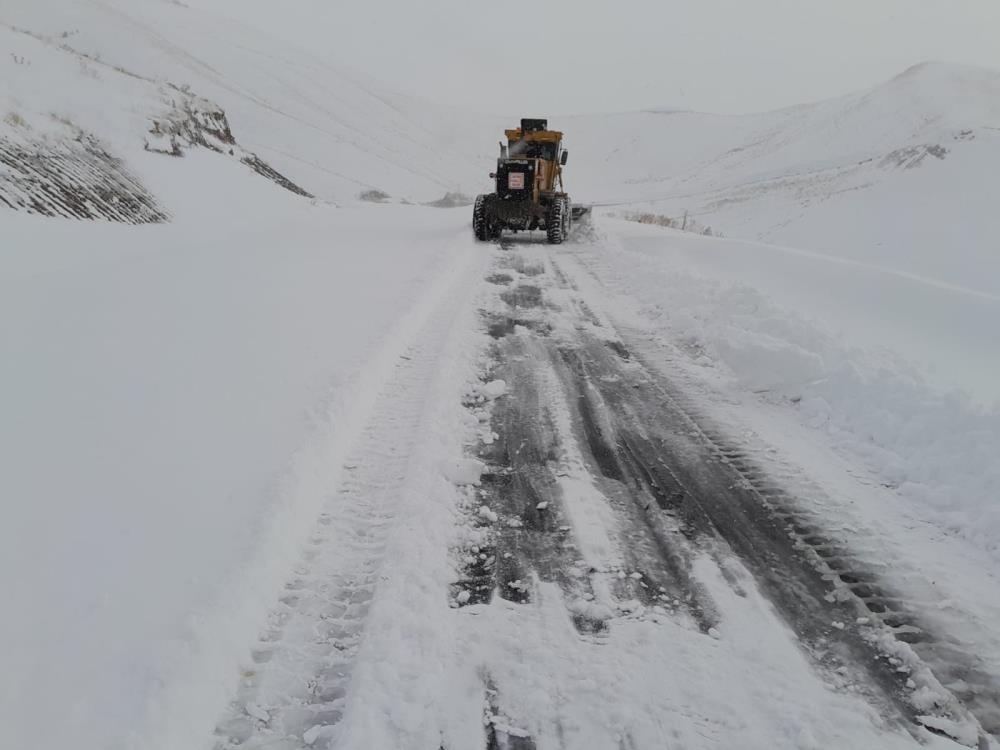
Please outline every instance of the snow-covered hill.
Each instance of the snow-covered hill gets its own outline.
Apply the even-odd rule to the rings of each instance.
[[[679,112],[572,118],[564,123],[578,153],[574,176],[577,193],[599,203],[624,204],[619,210],[643,209],[678,217],[686,212],[726,236],[761,240],[858,260],[995,295],[1000,293],[1000,255],[995,252],[1000,216],[994,209],[1000,163],[1000,72],[954,65],[926,64],[914,67],[881,86],[840,98],[771,113],[738,117]]]
[[[0,12],[4,74],[0,79],[0,143],[10,152],[0,190],[7,203],[32,202],[27,186],[40,173],[24,166],[24,155],[79,154],[77,161],[93,162],[95,150],[124,163],[133,193],[138,180],[154,201],[163,189],[154,176],[166,154],[208,145],[272,177],[265,164],[320,200],[354,200],[363,191],[377,190],[414,201],[429,201],[470,184],[478,170],[472,159],[455,151],[454,133],[462,127],[444,108],[435,108],[388,91],[356,72],[337,68],[232,21],[161,0],[65,2],[55,11],[51,5],[12,0]],[[193,167],[179,177],[212,193]],[[176,212],[162,198],[156,205],[168,215]],[[105,171],[106,182],[116,182],[114,166]]]

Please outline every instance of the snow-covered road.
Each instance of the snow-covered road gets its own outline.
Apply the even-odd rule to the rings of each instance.
[[[13,253],[3,269],[3,339],[12,387],[4,390],[4,494],[32,499],[8,510],[2,530],[8,612],[1,635],[14,649],[2,682],[4,704],[18,707],[1,729],[4,745],[161,750],[180,748],[446,748],[881,748],[994,746],[1000,726],[1000,605],[991,533],[974,519],[989,518],[990,464],[972,456],[965,475],[939,457],[933,483],[912,473],[927,442],[860,437],[844,408],[846,387],[898,410],[932,408],[900,386],[890,358],[873,374],[853,349],[853,371],[825,393],[810,374],[839,350],[765,294],[673,259],[684,238],[608,221],[559,249],[521,238],[488,245],[472,242],[465,211],[378,205],[344,209],[288,203],[276,222],[207,230],[195,246],[183,246],[191,226],[152,228],[141,251],[132,248],[136,230],[93,229],[83,256],[72,244],[72,223],[47,223],[46,251]],[[997,439],[993,415],[962,401],[931,403],[959,446],[971,421],[979,442]],[[970,492],[944,517],[938,498],[960,486]],[[52,717],[53,685],[64,708]]]
[[[464,257],[455,258],[456,268],[447,270],[436,292],[409,322],[410,332],[372,403],[361,431],[340,464],[340,479],[326,487],[322,511],[291,577],[271,612],[251,656],[251,664],[241,671],[237,696],[217,730],[222,747],[364,747],[431,746],[415,732],[410,713],[433,683],[433,670],[428,670],[428,633],[443,646],[440,618],[433,614],[443,605],[443,590],[436,586],[447,568],[447,535],[452,524],[456,490],[444,477],[443,467],[463,460],[463,431],[460,426],[461,397],[475,371],[475,293],[487,258],[463,248]],[[416,669],[409,667],[414,655],[420,659]]]
[[[348,464],[350,479],[340,485],[270,617],[218,732],[219,747],[637,748],[734,746],[760,748],[957,746],[927,727],[974,746],[998,730],[995,648],[988,625],[990,575],[970,569],[965,591],[981,585],[982,603],[953,592],[962,627],[952,631],[928,599],[923,555],[894,556],[892,572],[871,550],[872,537],[843,519],[819,482],[805,485],[779,450],[719,419],[715,401],[664,357],[665,342],[640,329],[626,307],[600,290],[588,267],[588,252],[601,253],[601,240],[555,250],[527,241],[477,248],[481,277],[459,308],[446,306],[400,363]],[[910,527],[885,542],[913,541]],[[973,562],[954,549],[956,564]]]

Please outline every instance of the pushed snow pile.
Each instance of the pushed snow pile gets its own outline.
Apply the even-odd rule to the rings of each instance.
[[[1000,370],[995,321],[1000,320],[1000,300],[869,266],[760,244],[691,235],[620,221],[621,242],[584,252],[585,263],[606,283],[620,286],[656,329],[683,348],[706,376],[725,376],[741,390],[752,390],[769,403],[792,407],[805,424],[822,432],[843,453],[859,460],[878,476],[880,483],[922,509],[942,527],[971,542],[1000,562],[1000,405],[1000,390],[994,374]]]
[[[426,205],[439,208],[453,208],[467,206],[471,206],[475,200],[471,197],[461,192],[448,192],[441,198],[437,200],[429,202]]]
[[[731,336],[720,337],[714,344],[715,353],[731,366],[744,386],[753,391],[771,390],[776,387],[793,388],[800,384],[820,381],[825,375],[823,359],[814,352],[796,343],[765,332],[735,329],[731,329]]]

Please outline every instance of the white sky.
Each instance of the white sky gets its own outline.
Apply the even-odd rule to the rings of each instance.
[[[238,0],[187,0],[188,4],[232,15],[379,79],[399,91],[484,112],[562,114],[668,107],[724,112],[743,112],[769,109],[828,97],[878,83],[923,60],[972,63],[1000,69],[1000,0],[546,0],[503,2],[476,0]]]

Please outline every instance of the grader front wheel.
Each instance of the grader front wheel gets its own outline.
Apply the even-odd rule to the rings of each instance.
[[[489,207],[486,195],[479,195],[475,202],[473,216],[473,228],[476,239],[480,241],[486,241],[495,237],[495,232],[491,218],[489,214]]]
[[[567,238],[569,231],[570,212],[565,199],[559,198],[553,202],[549,208],[546,224],[547,239],[549,244],[560,244]]]

